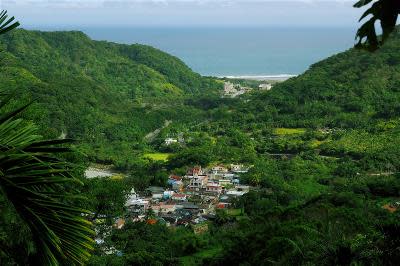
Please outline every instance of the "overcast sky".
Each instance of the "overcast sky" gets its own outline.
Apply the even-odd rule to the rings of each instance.
[[[76,27],[74,28],[93,26],[232,26],[269,26],[274,27],[279,26],[283,27],[287,26],[346,27],[356,28],[358,19],[363,11],[351,7],[355,0],[216,0],[0,0],[1,8],[6,9],[20,21],[24,27]]]

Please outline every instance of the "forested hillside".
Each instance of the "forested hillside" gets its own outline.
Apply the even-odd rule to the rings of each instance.
[[[304,151],[312,151],[322,155],[341,157],[349,156],[361,163],[363,168],[372,171],[398,171],[400,167],[397,159],[400,154],[399,146],[400,124],[400,34],[396,33],[382,48],[373,53],[362,50],[354,49],[335,55],[313,65],[303,74],[274,86],[271,91],[263,92],[256,92],[244,97],[241,101],[230,104],[224,108],[215,109],[214,114],[224,119],[216,119],[214,127],[211,123],[210,128],[216,128],[228,124],[246,133],[255,139],[257,152],[297,154]]]
[[[253,97],[254,103],[243,107],[243,111],[255,114],[260,118],[267,116],[272,116],[277,124],[283,126],[320,128],[325,127],[356,128],[364,128],[369,127],[379,119],[386,119],[399,118],[400,112],[400,34],[396,33],[382,48],[373,53],[362,50],[352,49],[319,62],[313,65],[303,74],[278,85],[270,92]]]
[[[209,220],[209,231],[197,235],[190,229],[178,226],[176,230],[170,230],[160,222],[155,225],[144,223],[129,223],[121,230],[113,230],[109,242],[123,253],[122,257],[104,255],[99,249],[91,265],[117,263],[129,265],[150,262],[155,265],[352,265],[396,265],[400,257],[399,249],[400,231],[399,219],[400,211],[400,118],[399,107],[400,63],[399,58],[400,36],[396,35],[375,53],[352,49],[315,64],[305,74],[276,85],[268,92],[254,91],[234,99],[196,98],[190,99],[190,104],[206,112],[204,123],[177,128],[165,128],[152,144],[155,150],[172,153],[165,161],[159,161],[144,171],[135,168],[128,179],[139,189],[152,185],[165,185],[168,174],[184,174],[187,169],[195,164],[209,167],[221,164],[239,163],[250,166],[250,170],[240,176],[240,183],[251,185],[253,189],[242,197],[231,201],[231,209],[216,210],[216,218]],[[163,139],[182,131],[187,140],[186,145],[164,146]]]
[[[186,97],[215,91],[220,85],[191,71],[181,60],[151,47],[137,44],[125,45],[91,40],[81,32],[47,32],[16,30],[0,38],[1,90],[18,93],[18,101],[36,101],[30,111],[31,118],[38,122],[45,135],[52,136],[64,136],[82,141],[82,149],[90,155],[96,154],[95,159],[110,161],[123,157],[142,144],[144,135],[162,126],[165,120],[172,120],[183,115],[174,106],[184,110],[183,101]]]
[[[1,89],[16,92],[19,103],[36,99],[27,116],[38,124],[42,132],[50,136],[65,135],[79,140],[75,147],[89,155],[89,160],[113,164],[124,170],[124,177],[86,179],[80,192],[88,198],[83,207],[91,210],[98,234],[98,244],[89,265],[385,265],[397,265],[399,260],[400,219],[400,35],[396,35],[375,53],[352,49],[317,63],[302,75],[276,85],[269,91],[254,90],[236,98],[221,98],[221,82],[196,75],[179,60],[150,47],[139,45],[125,45],[92,41],[80,32],[35,32],[18,30],[1,39],[0,66]],[[183,189],[191,204],[205,205],[207,230],[195,233],[190,223],[167,226],[167,221],[150,210],[139,219],[137,213],[127,209],[125,204],[128,193],[133,188],[143,195],[149,186],[160,186],[171,191],[166,179],[171,175],[185,175],[188,169],[197,165],[207,168],[233,164],[248,169],[237,176],[240,183],[249,186],[249,192],[222,202],[223,193],[214,199],[219,203],[229,203],[221,209],[208,202],[204,204],[201,197]],[[112,226],[120,218],[127,221],[120,229]],[[19,250],[16,243],[6,243],[10,250]],[[166,139],[176,140],[168,145]],[[229,190],[233,185],[224,187]]]

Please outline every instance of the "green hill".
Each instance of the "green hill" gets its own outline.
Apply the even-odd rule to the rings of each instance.
[[[93,41],[80,32],[37,32],[18,30],[0,40],[0,90],[17,93],[16,102],[38,99],[26,115],[37,122],[45,135],[57,137],[64,135],[80,140],[78,148],[89,155],[92,161],[108,162],[131,167],[121,185],[132,186],[139,191],[151,185],[165,186],[169,174],[184,174],[189,166],[240,163],[251,167],[248,172],[240,176],[240,183],[254,186],[249,193],[232,201],[231,209],[216,211],[214,219],[210,220],[208,233],[196,235],[187,227],[170,230],[163,224],[127,223],[123,229],[113,230],[104,243],[116,248],[122,255],[105,254],[102,246],[98,246],[89,265],[133,265],[142,264],[167,265],[173,264],[194,265],[397,265],[399,260],[399,213],[400,185],[400,38],[398,34],[375,54],[352,49],[315,64],[302,75],[276,85],[269,91],[255,91],[234,99],[222,98],[216,93],[220,83],[194,73],[178,59],[153,48],[141,45],[124,45]],[[106,203],[112,205],[109,218],[121,217],[121,211],[113,209],[120,203],[118,199],[104,197],[108,189],[118,190],[106,184],[92,195],[89,178],[82,195],[89,195],[89,206]],[[185,140],[185,145],[164,146],[164,139],[170,135]],[[151,161],[135,163],[134,159],[144,154]],[[145,135],[152,140],[150,144],[144,141]]]
[[[219,85],[210,79],[204,78],[194,72],[179,59],[154,48],[143,45],[125,45],[101,41],[93,41],[81,32],[48,32],[16,30],[0,38],[0,75],[1,81],[0,90],[18,93],[18,101],[36,99],[35,103],[29,112],[31,117],[38,122],[46,135],[55,137],[63,134],[82,141],[83,150],[98,159],[105,160],[114,159],[130,153],[142,143],[143,136],[162,126],[165,120],[182,119],[182,110],[189,107],[184,105],[184,99],[193,95],[200,95],[215,90]]]
[[[357,162],[360,171],[371,173],[400,171],[400,164],[398,160],[400,153],[400,95],[400,34],[396,33],[381,49],[373,53],[362,50],[352,49],[323,60],[313,65],[303,74],[276,85],[269,91],[259,91],[255,90],[251,93],[214,106],[207,111],[211,119],[203,128],[211,137],[221,155],[217,155],[216,162],[233,158],[236,162],[241,160],[245,162],[255,157],[245,155],[267,156],[271,154],[301,155],[306,153],[323,155],[336,159],[348,157]],[[223,145],[230,145],[238,150],[231,150]],[[234,139],[240,136],[241,140],[235,143]],[[220,144],[224,138],[226,143]],[[212,150],[205,147],[205,151]]]
[[[256,113],[260,116],[266,115],[264,111],[275,115],[275,121],[282,126],[291,127],[326,127],[359,128],[368,127],[377,120],[395,118],[400,117],[400,34],[396,33],[391,40],[386,43],[383,48],[374,53],[370,53],[362,50],[351,49],[347,51],[333,56],[313,65],[304,74],[277,85],[272,91],[253,98],[258,109]],[[255,109],[249,111],[254,113]]]

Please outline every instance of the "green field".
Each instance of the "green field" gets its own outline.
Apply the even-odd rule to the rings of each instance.
[[[306,131],[306,129],[302,128],[275,128],[273,131],[274,134],[277,135],[289,135],[300,134],[304,134]]]
[[[164,161],[164,162],[168,161],[169,156],[173,155],[170,153],[146,153],[145,155],[144,153],[144,158],[153,159],[151,160],[160,161]]]
[[[240,209],[227,209],[226,211],[228,215],[233,216],[241,216],[242,214],[242,210]]]
[[[190,256],[181,257],[180,260],[180,265],[186,266],[193,265],[200,265],[202,264],[204,260],[208,260],[217,256],[222,253],[222,248],[219,246],[217,246],[212,248],[208,249],[195,253]]]

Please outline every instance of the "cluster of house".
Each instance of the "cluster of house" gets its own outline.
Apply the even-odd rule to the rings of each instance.
[[[262,83],[264,84],[260,84],[259,87],[260,90],[271,90],[273,85],[269,83]]]
[[[199,166],[189,169],[185,176],[170,175],[168,179],[168,183],[167,187],[150,187],[140,195],[133,189],[128,198],[126,205],[134,221],[146,221],[150,223],[161,222],[171,226],[188,225],[196,225],[215,218],[216,210],[221,209],[230,208],[235,199],[249,192],[251,187],[239,184],[240,174],[248,171],[248,169],[241,165],[231,165],[227,167],[221,165],[217,165],[209,169],[204,169]]]
[[[240,84],[234,84],[230,82],[225,82],[224,85],[224,90],[223,94],[225,97],[229,97],[234,98],[238,96],[249,92],[253,90],[252,88],[248,87],[241,86]],[[263,83],[259,85],[258,89],[261,90],[271,90],[273,86],[271,83]]]
[[[230,82],[225,82],[224,85],[224,90],[223,94],[225,97],[229,97],[234,98],[238,96],[246,93],[252,91],[252,88],[246,87],[244,87],[238,84],[234,84]]]

